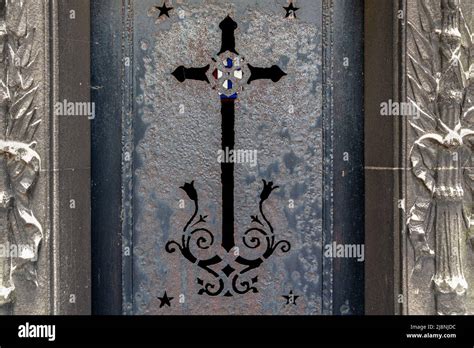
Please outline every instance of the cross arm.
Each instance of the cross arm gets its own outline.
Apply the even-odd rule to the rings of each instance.
[[[186,80],[195,80],[204,81],[208,83],[210,83],[206,74],[210,67],[210,65],[208,65],[203,67],[197,68],[187,68],[183,66],[178,66],[180,67],[176,68],[172,74],[179,82],[183,82]]]
[[[236,22],[228,15],[220,24],[219,26],[222,31],[222,44],[221,49],[218,55],[227,51],[229,51],[233,53],[238,54],[235,47],[235,35],[234,33],[238,26]]]
[[[273,65],[273,66],[269,68],[265,68],[255,67],[250,64],[248,64],[251,74],[247,83],[249,84],[253,81],[261,79],[269,79],[273,81],[274,82],[278,82],[282,77],[288,75],[280,69],[277,65]]]

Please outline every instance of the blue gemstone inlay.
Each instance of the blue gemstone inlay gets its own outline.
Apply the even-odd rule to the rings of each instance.
[[[227,96],[223,94],[220,95],[220,98],[224,100],[225,99],[237,99],[238,95],[237,93],[232,94],[234,95],[228,96]]]

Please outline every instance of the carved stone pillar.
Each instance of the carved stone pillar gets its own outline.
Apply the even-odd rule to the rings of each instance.
[[[76,49],[82,44],[66,42],[74,37],[63,37],[75,31],[87,36],[88,1],[77,2],[38,0],[2,0],[0,4],[0,232],[0,313],[33,315],[50,314],[85,314],[89,312],[90,295],[89,278],[89,257],[82,257],[89,254],[89,200],[88,185],[82,186],[78,194],[76,188],[84,178],[88,180],[89,136],[87,119],[74,115],[63,116],[53,112],[56,101],[75,97],[80,100],[69,99],[74,102],[88,102],[88,80],[80,81],[68,72],[72,65],[70,49],[82,63],[73,67],[87,77],[88,43],[83,44],[83,54]],[[72,129],[78,136],[71,137],[70,133]],[[76,29],[78,22],[82,23],[80,30]]]
[[[366,13],[378,14],[366,23],[366,246],[368,251],[366,267],[366,313],[371,314],[474,314],[474,259],[472,237],[472,196],[473,86],[473,50],[474,5],[471,1],[453,0],[374,1],[367,0]],[[381,112],[382,104],[388,102],[395,108],[390,115]]]
[[[367,21],[366,26],[366,108],[366,248],[368,252],[366,260],[366,314],[474,314],[474,257],[472,245],[472,167],[473,115],[473,54],[474,2],[459,0],[418,0],[380,1],[366,0]],[[399,108],[389,116],[380,111],[383,102]]]
[[[407,101],[417,109],[416,116],[405,120],[406,154],[406,182],[405,193],[407,212],[407,236],[410,240],[403,255],[406,299],[405,312],[409,314],[474,314],[474,289],[473,255],[471,230],[473,175],[472,165],[474,137],[472,100],[473,56],[473,37],[471,31],[474,27],[473,2],[456,0],[431,1],[420,0],[407,3],[408,24],[407,28],[406,81]]]

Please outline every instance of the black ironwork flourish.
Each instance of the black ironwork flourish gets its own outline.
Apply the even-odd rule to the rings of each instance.
[[[200,250],[207,250],[214,246],[215,236],[210,230],[201,226],[206,223],[205,218],[202,214],[198,219],[199,205],[198,195],[193,182],[186,184],[180,188],[185,191],[189,199],[194,202],[194,211],[184,228],[182,237],[180,242],[170,241],[166,244],[166,252],[173,253],[178,250],[186,259],[204,270],[211,276],[212,280],[197,278],[197,282],[201,287],[197,294],[213,296],[223,295],[228,297],[234,294],[242,295],[250,292],[257,293],[259,289],[254,285],[259,281],[257,276],[246,276],[249,272],[259,267],[278,250],[285,253],[291,250],[291,244],[285,240],[277,241],[273,227],[264,211],[264,204],[269,198],[272,192],[279,187],[263,180],[264,186],[260,196],[259,213],[266,225],[261,224],[259,215],[252,216],[252,222],[260,225],[262,227],[250,227],[244,234],[242,238],[243,245],[248,249],[256,250],[263,246],[265,247],[258,257],[250,259],[239,255],[234,258],[232,265],[227,264],[223,268],[220,264],[224,264],[224,259],[217,253],[208,259],[201,259],[193,253],[192,246]],[[199,221],[193,224],[195,220]]]

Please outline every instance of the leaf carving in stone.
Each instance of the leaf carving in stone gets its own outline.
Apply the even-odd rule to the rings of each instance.
[[[22,0],[8,0],[0,2],[0,48],[2,52],[0,64],[0,306],[14,302],[15,287],[14,275],[21,272],[26,278],[36,283],[36,265],[40,244],[43,238],[42,226],[35,216],[31,207],[31,197],[40,173],[41,159],[35,148],[35,134],[41,122],[35,103],[38,87],[31,70],[35,62],[35,30],[29,24],[27,14],[26,2]]]
[[[465,264],[464,256],[470,231],[472,215],[472,182],[470,174],[473,162],[472,142],[473,130],[467,116],[472,112],[472,91],[470,87],[472,79],[472,48],[473,38],[469,24],[464,17],[460,0],[418,0],[418,18],[408,23],[408,36],[407,89],[409,102],[413,104],[420,114],[409,120],[415,139],[409,154],[413,173],[427,190],[425,196],[418,197],[411,209],[407,223],[415,255],[415,268],[421,268],[423,256],[434,256],[435,272],[432,277],[436,302],[436,309],[439,314],[464,314],[466,310],[465,302],[468,285],[465,276]]]

